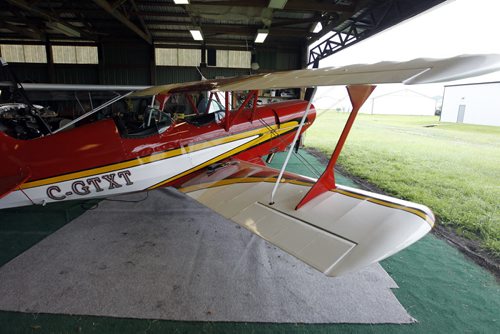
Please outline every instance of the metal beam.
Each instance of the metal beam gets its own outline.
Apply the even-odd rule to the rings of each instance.
[[[335,4],[330,2],[313,0],[288,0],[283,10],[296,11],[307,11],[330,12],[351,12],[354,10],[354,6],[350,5],[343,5]],[[203,0],[190,0],[191,5],[221,6],[244,7],[258,7],[263,8],[268,7],[269,0],[254,0],[250,1],[246,0],[213,0],[209,1]],[[142,1],[139,3],[146,5],[158,5],[158,3],[147,1]]]
[[[167,20],[183,18],[186,19],[190,19],[189,15],[188,15],[184,13],[166,13],[151,11],[145,11],[141,10],[137,13],[146,17],[147,17],[152,16],[156,19],[159,17]],[[146,22],[148,19],[146,18]]]
[[[125,16],[116,9],[115,9],[105,0],[93,0],[96,4],[114,17],[128,28],[134,32],[143,39],[150,44],[152,44],[152,37],[143,31],[132,22]]]
[[[201,0],[190,0],[190,4],[193,5],[202,5],[215,6],[213,5],[222,6],[245,7],[267,7],[269,1],[267,0],[254,0],[250,1],[242,0],[207,0],[209,1]]]
[[[50,22],[57,22],[61,24],[69,26],[72,29],[79,32],[81,36],[84,36],[93,40],[95,37],[83,31],[78,28],[73,26],[66,23],[62,20],[42,10],[35,7],[23,0],[5,0],[10,4],[29,12],[31,12],[37,15]]]
[[[288,0],[286,6],[285,4],[284,10],[307,11],[332,12],[354,12],[354,6],[350,5],[342,5],[336,4],[329,2],[313,0]]]
[[[272,27],[278,27],[294,25],[302,24],[307,23],[313,23],[321,21],[325,19],[325,18],[320,15],[316,15],[312,17],[304,19],[298,19],[286,20],[278,18],[274,18],[272,22]]]
[[[205,35],[216,34],[225,34],[243,36],[252,36],[252,40],[257,31],[261,26],[256,25],[230,24],[223,25],[214,24],[202,24],[201,27]],[[306,36],[309,32],[302,29],[294,29],[278,28],[281,26],[285,26],[289,24],[297,24],[315,22],[321,17],[316,15],[315,17],[304,20],[300,20],[292,22],[289,20],[284,24],[277,23],[276,25],[273,24],[270,30],[270,34],[274,36],[289,36],[302,38]],[[178,32],[184,30],[191,25],[191,22],[177,22],[157,20],[146,20],[150,24],[160,24],[175,27],[174,29],[154,28],[150,28],[149,30],[154,33],[171,32]]]
[[[207,47],[216,47],[219,49],[230,49],[234,50],[237,49],[248,50],[248,45],[253,41],[239,40],[222,39],[212,38],[207,37],[204,41]],[[201,48],[201,41],[199,42],[195,41],[191,38],[167,37],[156,37],[155,40],[155,46],[164,45],[168,45],[175,48]],[[262,46],[258,46],[258,49],[272,49],[292,50],[296,51],[298,47],[296,43],[289,43],[286,45],[278,45],[268,48],[264,45]]]
[[[143,18],[141,14],[139,14],[139,10],[135,1],[134,0],[130,0],[130,1],[132,4],[134,11],[146,33],[149,38],[152,39],[151,33],[150,32],[146,24],[145,23]]]
[[[217,34],[231,35],[246,36],[252,36],[252,40],[259,27],[258,26],[230,25],[202,25],[201,28],[204,34],[204,35]],[[283,36],[302,37],[306,36],[307,32],[301,29],[290,29],[276,28],[270,27],[270,36]],[[164,29],[160,29],[156,28],[150,29],[152,32],[180,32],[187,31],[186,29],[182,29],[181,25],[181,29],[170,30]]]
[[[46,37],[45,36],[44,34],[38,31],[34,30],[30,30],[30,27],[14,25],[5,21],[0,21],[0,27],[6,28],[7,29],[15,33],[37,40],[42,40]]]
[[[191,26],[192,22],[189,17],[183,17],[181,18],[186,19],[189,21],[169,21],[168,18],[164,17],[167,20],[162,19],[145,17],[144,19],[147,24],[158,24],[162,25],[179,26]],[[175,18],[178,19],[178,17]]]
[[[115,0],[111,6],[114,10],[115,9],[119,7],[128,0]]]
[[[335,29],[335,27],[349,19],[353,14],[349,12],[345,12],[343,13],[336,13],[325,20],[322,23],[323,26],[321,31],[317,33],[310,33],[308,43],[310,45],[317,41],[330,32]],[[357,13],[364,8],[368,7],[369,0],[353,0],[354,11],[352,12]]]
[[[308,44],[310,45],[317,41],[327,34],[334,30],[339,24],[347,20],[348,20],[350,15],[343,15],[338,18],[337,19],[325,22],[322,23],[323,26],[321,31],[317,33],[311,33],[309,34],[310,38],[308,40]]]
[[[335,29],[334,34],[327,39],[310,50],[309,57],[307,64],[309,65],[336,53],[356,43],[380,32],[390,27],[422,12],[445,1],[446,0],[435,0],[421,1],[412,3],[413,6],[409,6],[407,1],[401,0],[391,0],[375,3],[369,7],[359,15],[344,22],[340,21],[340,25]],[[310,40],[309,45],[315,42]],[[332,30],[322,32],[325,33]],[[403,1],[405,5],[402,5]]]

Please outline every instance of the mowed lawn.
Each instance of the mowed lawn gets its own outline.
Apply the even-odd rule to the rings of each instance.
[[[463,236],[480,240],[483,246],[496,256],[500,256],[500,127],[479,126],[450,123],[440,123],[438,117],[430,116],[410,116],[370,115],[360,114],[355,122],[338,163],[350,173],[374,184],[393,196],[424,204],[430,207],[439,219],[439,224],[451,225]],[[320,110],[315,123],[307,133],[305,139],[305,147],[313,147],[330,154],[349,114]]]

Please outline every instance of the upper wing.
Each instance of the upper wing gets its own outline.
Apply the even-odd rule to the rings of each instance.
[[[415,84],[432,83],[456,80],[492,72],[500,69],[500,55],[494,54],[490,55],[467,55],[446,59],[416,59],[405,62],[383,62],[366,65],[353,65],[342,67],[335,67],[316,69],[307,69],[287,71],[223,79],[220,79],[156,86],[134,93],[135,96],[147,96],[159,94],[194,91],[233,91],[301,87],[341,85],[368,84],[396,83]]]
[[[79,84],[59,84],[37,83],[23,83],[22,86],[27,91],[46,91],[51,92],[56,91],[60,92],[65,91],[76,92],[74,91],[95,92],[109,92],[124,91],[128,92],[147,89],[149,86],[118,85],[101,85]],[[15,83],[9,81],[0,82],[0,87],[10,87],[15,86]]]
[[[236,160],[231,160],[215,169],[205,169],[177,188],[227,218],[265,239],[329,276],[335,276],[358,269],[383,259],[408,246],[422,237],[429,231],[434,223],[434,217],[431,211],[424,206],[356,189],[340,186],[319,196],[298,210],[294,208],[313,184],[315,180],[290,173],[285,174],[273,204],[269,204],[269,197],[279,171],[263,166]]]

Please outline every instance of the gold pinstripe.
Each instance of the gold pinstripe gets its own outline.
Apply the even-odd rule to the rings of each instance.
[[[269,177],[265,178],[261,177],[247,177],[245,178],[241,178],[225,179],[213,182],[200,184],[185,187],[178,189],[182,192],[187,193],[193,192],[199,190],[218,187],[238,183],[247,183],[264,182],[268,182],[272,183],[276,182],[276,177]],[[288,183],[305,186],[311,186],[314,184],[301,181],[282,178],[281,183]]]
[[[368,201],[385,206],[403,210],[414,214],[422,218],[428,222],[433,228],[434,222],[428,215],[421,211],[413,208],[382,200],[354,193],[344,190],[338,188],[333,190],[335,192],[348,196]]]
[[[273,133],[269,132],[264,134],[257,138],[249,142],[235,148],[221,155],[211,159],[186,171],[172,177],[154,185],[147,189],[154,189],[162,186],[168,183],[180,178],[193,172],[199,170],[216,162],[222,160],[231,156],[246,149],[257,145],[268,140],[277,135],[281,135],[294,129],[296,126],[291,127],[283,127],[279,129],[273,131]]]
[[[270,129],[265,127],[245,132],[192,145],[187,147],[183,147],[160,153],[127,161],[67,174],[43,179],[24,183],[20,188],[27,189],[54,183],[57,183],[71,180],[133,167],[170,158],[184,154],[201,150],[207,148],[258,135],[259,137],[240,147],[233,149],[222,158],[213,159],[204,164],[193,168],[179,176],[173,177],[178,178],[198,169],[202,168],[216,161],[224,158],[276,136],[276,133],[281,134],[292,130],[297,127],[298,121],[292,121],[281,124],[280,129],[275,125],[269,126],[274,130],[270,133]],[[170,179],[162,182],[161,184],[167,183],[174,178]]]
[[[424,212],[417,209],[391,202],[363,195],[358,194],[337,188],[330,191],[347,196],[369,201],[376,204],[401,210],[414,214],[425,220],[432,227],[434,226],[434,222],[432,218]],[[187,193],[209,188],[213,188],[232,184],[241,183],[265,182],[272,183],[277,182],[275,177],[260,178],[258,177],[250,177],[248,178],[241,178],[227,179],[209,183],[194,185],[178,189],[183,192]],[[313,182],[310,183],[291,179],[283,180],[280,182],[312,187]]]

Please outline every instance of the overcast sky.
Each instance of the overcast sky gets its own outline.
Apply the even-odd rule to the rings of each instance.
[[[437,58],[445,58],[463,54],[500,53],[499,35],[500,31],[500,0],[452,0],[430,10],[352,46],[325,59],[320,62],[320,67],[339,66],[361,63],[373,63],[381,61],[401,61],[424,57]],[[407,87],[430,96],[441,95],[443,90],[442,84],[436,85],[420,85]],[[500,72],[467,80],[469,82],[500,81]],[[324,98],[328,95],[333,102],[332,95],[337,89],[326,88],[318,91],[317,98]],[[377,88],[378,93],[405,88],[403,86],[385,85]]]

